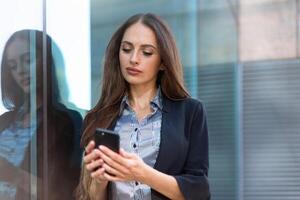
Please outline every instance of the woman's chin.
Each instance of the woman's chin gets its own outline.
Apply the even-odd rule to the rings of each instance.
[[[30,92],[30,85],[25,85],[27,86],[22,86],[22,89],[25,94],[29,94]]]

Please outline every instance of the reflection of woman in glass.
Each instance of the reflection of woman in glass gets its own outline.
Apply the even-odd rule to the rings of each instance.
[[[200,101],[190,98],[183,84],[182,68],[174,39],[167,25],[158,17],[152,14],[140,14],[129,18],[114,34],[107,47],[105,56],[102,95],[96,107],[87,113],[82,141],[85,146],[85,153],[81,180],[78,190],[78,200],[103,199],[130,200],[137,199],[175,199],[202,200],[210,198],[209,185],[207,180],[208,166],[208,138],[205,109]],[[95,147],[94,141],[89,141],[97,127],[114,129],[120,135],[121,149],[118,154],[103,146]]]
[[[48,194],[48,199],[72,199],[72,192],[77,181],[79,174],[78,167],[72,163],[71,158],[74,151],[74,139],[76,132],[75,123],[81,124],[81,116],[76,112],[68,109],[63,105],[59,103],[59,95],[51,51],[52,42],[49,36],[46,37],[47,63],[43,69],[43,36],[42,32],[33,30],[23,30],[15,33],[10,37],[5,46],[2,58],[1,69],[1,80],[2,100],[4,105],[9,111],[0,116],[0,200],[20,199],[25,200],[33,196],[42,199]],[[46,80],[42,78],[44,74],[47,74]],[[36,178],[37,184],[33,183]]]

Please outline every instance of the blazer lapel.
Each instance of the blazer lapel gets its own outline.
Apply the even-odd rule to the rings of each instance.
[[[154,166],[154,168],[160,171],[166,171],[168,166],[166,162],[166,161],[171,151],[172,153],[172,147],[169,140],[171,137],[172,139],[171,134],[173,133],[172,129],[174,128],[174,125],[172,125],[172,113],[170,107],[171,102],[167,98],[163,96],[163,110],[162,115],[161,134],[161,138],[159,150],[156,162]]]

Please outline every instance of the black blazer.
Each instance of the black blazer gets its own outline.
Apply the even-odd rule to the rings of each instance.
[[[207,179],[208,173],[208,167],[209,163],[208,158],[208,133],[205,108],[200,101],[190,98],[178,101],[172,101],[163,96],[163,107],[161,133],[161,141],[158,156],[154,168],[166,174],[174,176],[186,200],[205,200],[210,198],[209,184]],[[152,200],[168,199],[161,194],[154,190],[152,190]]]
[[[177,101],[173,101],[162,95],[163,110],[162,115],[161,138],[160,146],[158,156],[154,168],[161,172],[174,176],[186,200],[205,200],[210,199],[210,193],[208,179],[208,133],[205,108],[201,102],[195,99],[189,98]],[[151,194],[151,200],[165,200],[169,198],[152,189]],[[115,123],[110,127],[111,128],[115,127]],[[111,197],[110,190],[109,192],[109,200]]]

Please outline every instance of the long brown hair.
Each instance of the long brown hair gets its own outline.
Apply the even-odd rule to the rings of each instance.
[[[36,62],[35,71],[36,69],[36,95],[43,95],[43,86],[44,82],[47,82],[47,104],[49,107],[49,111],[53,110],[53,106],[60,106],[60,98],[57,78],[55,75],[56,66],[54,64],[54,58],[52,54],[53,49],[57,50],[56,49],[55,43],[49,35],[46,35],[46,49],[47,55],[46,61],[47,61],[45,69],[43,67],[42,59],[43,51],[43,32],[38,30],[24,29],[13,33],[9,38],[5,44],[3,53],[2,57],[1,68],[1,79],[2,101],[5,108],[9,110],[18,110],[23,104],[26,98],[30,98],[24,92],[13,77],[11,71],[11,70],[8,66],[7,56],[7,52],[9,47],[14,41],[18,39],[22,40],[30,45],[35,44],[34,49],[36,56],[34,59]],[[47,80],[43,82],[43,69],[46,70]]]
[[[104,63],[104,67],[102,83],[102,91],[100,99],[94,108],[88,112],[84,120],[84,129],[81,144],[83,146],[87,145],[96,127],[109,128],[117,118],[119,113],[120,105],[122,99],[128,90],[128,84],[123,77],[120,69],[119,56],[119,51],[122,39],[125,32],[132,24],[141,23],[148,27],[155,33],[158,45],[159,53],[161,57],[164,70],[159,72],[157,79],[157,83],[160,85],[162,92],[165,97],[175,101],[183,99],[190,96],[184,86],[182,66],[179,56],[178,50],[176,46],[175,40],[167,24],[159,17],[150,13],[145,14],[137,14],[129,18],[125,23],[121,25],[113,35],[106,49]],[[77,190],[77,199],[84,200],[88,200],[93,199],[89,193],[90,186],[92,181],[84,166],[82,166],[82,171],[80,183]]]

